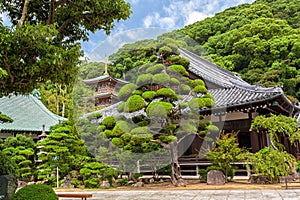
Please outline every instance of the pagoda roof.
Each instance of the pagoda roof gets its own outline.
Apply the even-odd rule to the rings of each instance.
[[[12,123],[0,123],[0,132],[7,130],[12,131],[18,131],[33,132],[35,131],[42,132],[43,126],[45,124],[45,131],[48,132],[50,131],[50,127],[57,124],[66,119],[53,113],[47,109],[43,103],[36,97],[32,95],[12,95],[0,98],[0,112],[8,116],[14,120]]]
[[[93,84],[97,83],[101,81],[105,81],[111,79],[119,83],[124,84],[129,83],[125,81],[120,79],[117,79],[109,75],[103,75],[101,76],[90,79],[84,80],[82,81],[86,84]]]

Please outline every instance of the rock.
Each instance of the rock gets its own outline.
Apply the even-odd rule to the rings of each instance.
[[[142,182],[138,182],[132,185],[134,187],[144,187],[144,183]]]
[[[149,181],[150,184],[152,184],[156,181],[152,178],[150,178]]]
[[[128,180],[128,185],[131,185],[135,183],[134,181],[130,180],[129,182]]]
[[[61,185],[62,188],[74,188],[74,185],[71,184],[71,182],[70,178],[66,177]]]
[[[104,189],[110,188],[110,183],[107,181],[102,181],[101,185],[99,186],[102,188],[106,188]]]
[[[268,176],[264,176],[259,174],[252,174],[249,179],[250,184],[251,183],[258,184],[270,184],[279,183],[280,181],[279,177],[277,180],[276,178],[272,179]]]
[[[0,176],[0,199],[3,200],[8,200],[12,199],[12,197],[16,190],[18,185],[17,179],[12,175],[2,175],[4,176]]]
[[[226,178],[222,171],[216,170],[212,170],[208,172],[207,177],[207,184],[214,185],[220,185],[225,184],[226,180]]]
[[[28,184],[24,181],[18,181],[18,188],[21,188],[27,185]]]

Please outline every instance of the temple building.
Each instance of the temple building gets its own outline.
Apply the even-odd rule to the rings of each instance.
[[[272,113],[275,114],[280,114],[293,117],[299,113],[300,109],[286,97],[282,89],[278,87],[263,88],[256,85],[251,85],[243,80],[237,75],[214,64],[205,60],[194,54],[184,49],[180,49],[181,56],[190,59],[190,66],[189,70],[191,78],[200,78],[204,80],[209,93],[213,95],[216,105],[212,108],[203,108],[200,112],[204,115],[216,125],[222,128],[221,130],[227,133],[234,131],[238,131],[238,140],[240,147],[245,147],[254,152],[256,152],[264,147],[269,146],[271,142],[267,134],[259,134],[250,130],[251,123],[254,118],[259,115]],[[282,138],[282,142],[285,146],[288,152],[298,157],[299,150],[296,146],[292,146],[286,138]],[[190,153],[196,153],[195,150],[190,149]]]
[[[1,113],[6,115],[13,119],[13,123],[0,123],[0,138],[4,139],[8,137],[15,136],[18,134],[24,134],[31,137],[36,141],[50,133],[50,127],[59,123],[67,119],[53,113],[47,109],[37,96],[31,94],[29,95],[13,95],[5,97],[0,98],[0,109]]]
[[[110,76],[107,70],[107,64],[105,64],[105,71],[103,75],[98,77],[86,80],[83,80],[83,83],[92,88],[94,92],[94,95],[91,100],[94,101],[94,102],[96,109],[100,109],[106,107],[107,107],[118,102],[117,93],[118,95],[118,89],[124,85],[128,83],[127,82],[119,79],[113,78],[115,77]]]

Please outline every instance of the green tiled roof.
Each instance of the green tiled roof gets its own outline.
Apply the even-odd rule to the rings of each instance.
[[[25,95],[27,96],[20,95],[16,96],[12,94],[10,97],[6,97],[0,98],[0,112],[10,117],[14,120],[13,123],[0,123],[0,131],[6,130],[19,131],[42,131],[43,123],[45,126],[45,131],[48,132],[50,127],[66,119],[53,113],[46,108],[41,101],[32,95]]]

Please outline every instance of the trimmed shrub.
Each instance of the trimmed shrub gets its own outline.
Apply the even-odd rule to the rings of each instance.
[[[42,184],[35,184],[31,185],[28,185],[22,188],[16,192],[12,199],[13,200],[57,200],[59,199],[55,192],[54,191],[51,186]]]
[[[173,65],[169,66],[167,70],[168,70],[169,74],[170,73],[180,74],[184,76],[188,76],[189,74],[186,70],[182,65]]]
[[[153,117],[160,117],[165,116],[169,114],[173,107],[171,103],[165,102],[153,102],[151,103],[150,103],[146,110],[147,115]]]
[[[193,92],[198,93],[206,94],[208,91],[206,87],[204,86],[199,85],[193,88]]]
[[[151,74],[141,74],[143,75],[139,75],[137,79],[136,84],[139,86],[148,85],[152,83],[153,75]]]
[[[170,61],[174,64],[182,65],[185,69],[188,69],[190,64],[190,62],[187,58],[183,58],[179,56],[171,56],[169,57],[168,57],[167,61]]]
[[[171,89],[169,88],[162,88],[160,89],[156,92],[157,96],[165,98],[169,98],[171,100],[169,101],[174,101],[178,100],[176,93]]]
[[[142,96],[146,101],[152,101],[156,95],[156,92],[152,91],[147,91],[143,93]]]
[[[164,69],[164,65],[162,64],[156,64],[156,65],[149,67],[146,71],[146,73],[156,74],[162,72]]]
[[[190,86],[183,84],[181,84],[180,87],[180,93],[183,94],[189,94],[189,93],[191,90]]]
[[[133,84],[134,83],[131,83],[124,85],[120,90],[118,94],[118,96],[119,100],[124,101],[126,101],[131,95],[134,90],[137,89],[137,85]]]
[[[163,85],[168,85],[170,82],[170,77],[169,75],[164,73],[159,73],[161,74],[157,74],[153,76],[153,83]]]
[[[124,104],[124,112],[134,112],[139,110],[145,107],[146,105],[145,101],[144,100],[141,96],[137,95],[132,95],[134,96],[129,97],[128,101],[127,99],[125,106]]]
[[[201,86],[205,86],[205,85],[204,81],[200,79],[198,79],[190,81],[190,84],[193,86],[191,87]]]
[[[116,122],[114,117],[112,116],[110,116],[106,117],[104,120],[103,118],[102,125],[104,125],[106,129],[111,129],[109,130],[113,129],[114,125],[115,127]]]
[[[139,127],[132,129],[130,133],[133,134],[146,134],[150,133],[150,130],[148,126],[144,126],[146,127]]]

